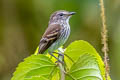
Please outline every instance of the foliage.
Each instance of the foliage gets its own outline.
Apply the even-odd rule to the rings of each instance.
[[[105,71],[103,62],[101,58],[94,48],[88,43],[85,41],[79,40],[81,41],[76,41],[70,44],[66,49],[64,55],[65,53],[65,61],[66,75],[65,80],[105,80]],[[60,74],[59,68],[56,63],[52,60],[48,56],[39,54],[40,55],[33,55],[25,59],[24,62],[20,63],[17,68],[13,75],[12,80],[59,80]]]
[[[51,76],[49,75],[53,75],[51,73],[54,68],[55,68],[55,64],[47,57],[43,55],[39,55],[35,56],[37,55],[33,55],[29,57],[24,60],[24,62],[20,63],[19,66],[14,74],[14,78],[13,76],[12,80],[37,80],[35,79],[39,80],[37,79],[41,80],[45,80]],[[42,79],[39,79],[40,78]]]

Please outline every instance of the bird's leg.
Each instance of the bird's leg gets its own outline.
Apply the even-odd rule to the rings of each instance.
[[[64,54],[60,52],[58,52],[59,55],[64,57]]]
[[[64,53],[63,55],[64,51],[62,48],[58,48],[58,52],[54,52],[52,53],[56,53],[60,56],[63,56],[64,59]],[[64,64],[64,61],[62,61],[51,53],[49,53],[50,55],[54,57],[54,58],[58,60],[58,61],[55,62],[59,62],[63,64]]]
[[[64,57],[65,56],[69,59],[74,63],[74,62],[71,57],[70,58],[67,54],[63,54],[65,50],[66,49],[58,48],[58,51],[60,52],[52,52],[55,53]]]
[[[63,55],[64,51],[62,48],[58,48],[58,54],[59,54],[58,58],[64,63],[64,53]]]
[[[64,49],[60,48],[58,48],[58,52],[54,52],[52,53],[56,53],[64,57],[64,53],[63,55],[64,51]]]
[[[51,53],[49,53],[51,56],[58,60],[58,62],[62,63],[63,65],[63,62]],[[56,62],[57,62],[57,61],[56,60]]]
[[[65,55],[59,52],[52,52],[57,54],[63,56]]]

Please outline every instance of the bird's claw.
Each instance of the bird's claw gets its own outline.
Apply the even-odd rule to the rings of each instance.
[[[64,64],[64,62],[58,59],[55,63],[59,63]]]

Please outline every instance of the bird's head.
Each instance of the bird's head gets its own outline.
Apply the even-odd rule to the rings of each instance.
[[[63,10],[60,10],[55,12],[51,15],[50,20],[49,24],[50,23],[59,22],[65,22],[63,21],[67,22],[66,21],[68,22],[70,17],[75,14],[75,12],[71,12]]]

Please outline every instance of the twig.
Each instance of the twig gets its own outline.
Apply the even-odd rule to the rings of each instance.
[[[64,64],[59,62],[58,65],[59,63],[60,73],[61,75],[60,80],[65,80],[65,75]],[[59,55],[59,60],[63,61],[64,57],[63,59],[63,56]]]
[[[64,51],[61,49],[61,50],[59,50],[59,53],[61,53],[59,54],[58,58],[60,61],[62,61],[58,63],[59,64],[59,68],[60,68],[60,74],[61,74],[60,80],[65,80],[65,67],[64,67],[64,56],[63,55],[59,55],[62,54]],[[62,64],[61,62],[63,62]],[[62,51],[61,51],[62,50]]]
[[[108,58],[108,45],[107,40],[108,42],[107,35],[107,31],[106,20],[105,15],[104,2],[103,0],[100,0],[101,13],[102,23],[102,27],[103,25],[102,29],[102,33],[101,34],[102,38],[102,42],[103,46],[102,51],[104,54],[104,60],[105,68],[106,72],[105,70],[105,76],[106,80],[108,80],[109,73],[109,69]]]

